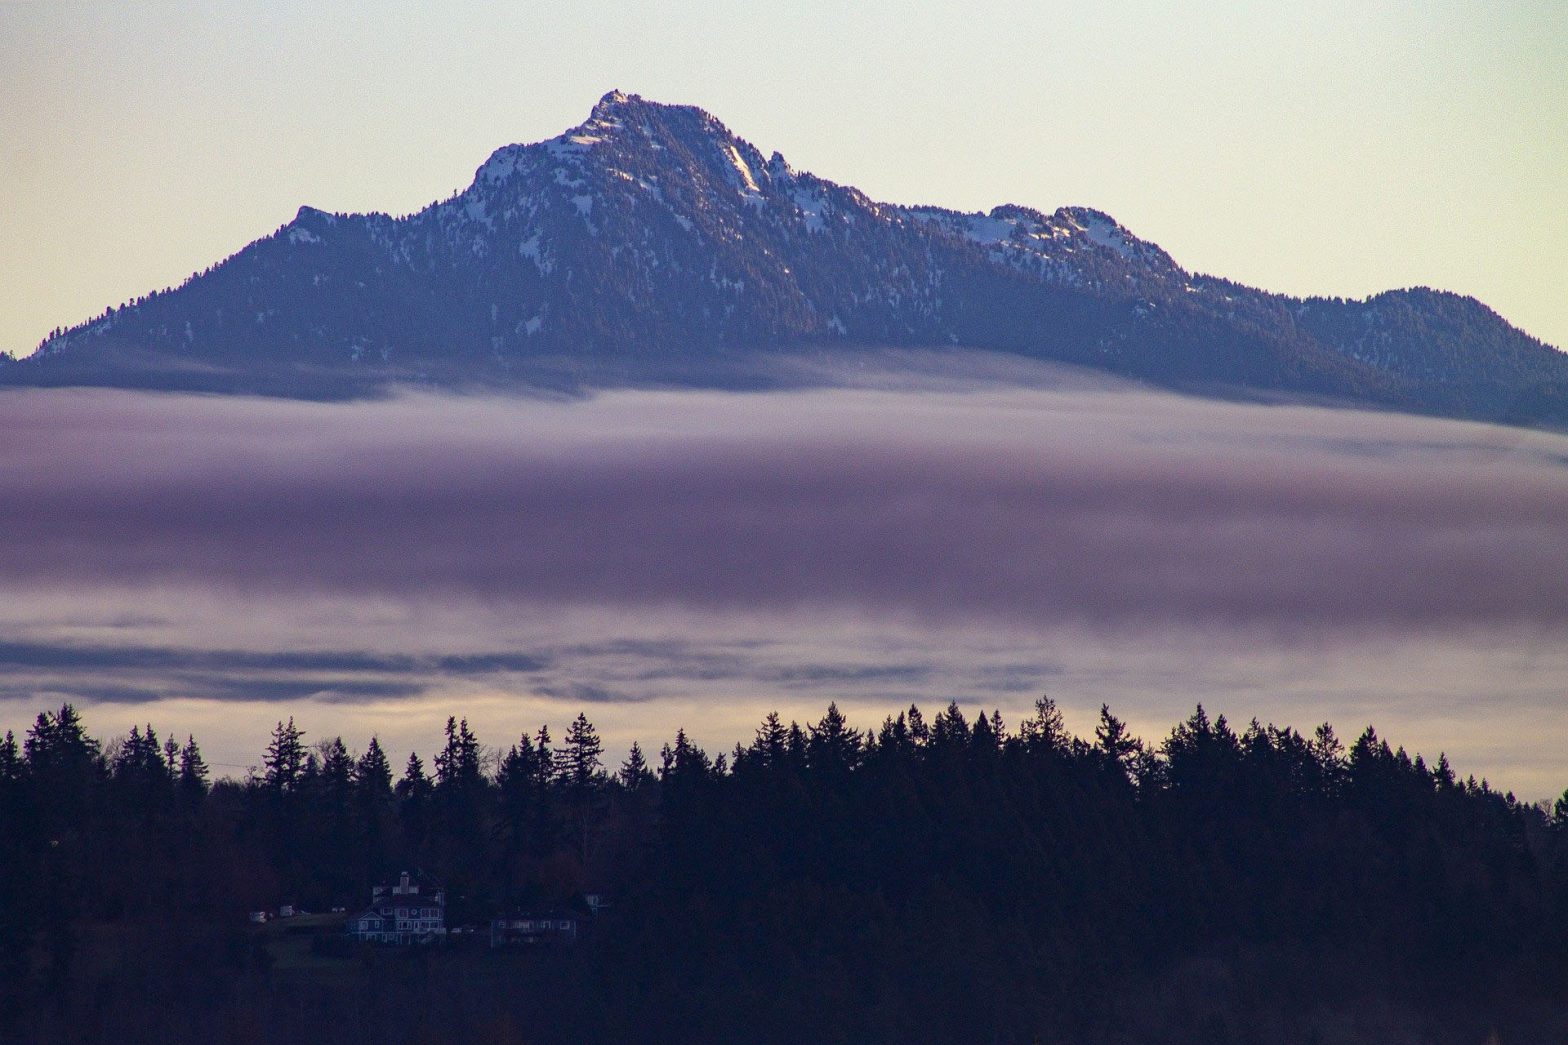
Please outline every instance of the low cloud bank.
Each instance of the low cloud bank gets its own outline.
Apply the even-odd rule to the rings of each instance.
[[[427,398],[338,406],[98,393],[33,393],[11,397],[0,432],[8,451],[0,473],[0,577],[7,585],[198,585],[253,592],[344,592],[398,598],[464,597],[571,604],[781,611],[824,605],[904,618],[1029,626],[1069,622],[1112,627],[1195,621],[1292,633],[1301,629],[1426,629],[1509,623],[1560,627],[1568,616],[1568,442],[1477,426],[1311,409],[1210,404],[1139,393],[970,392],[966,393],[839,392],[755,395],[625,393],[577,404]]]
[[[1425,746],[1461,750],[1454,734],[1527,787],[1568,770],[1554,746],[1568,641],[1568,438],[1473,424],[1301,407],[1224,404],[1112,387],[990,387],[945,383],[751,394],[623,392],[575,402],[424,396],[342,405],[92,391],[14,391],[0,397],[0,728],[22,728],[43,703],[69,698],[148,719],[158,703],[209,722],[201,706],[255,709],[210,718],[232,761],[251,757],[272,718],[302,701],[386,735],[467,707],[526,708],[529,719],[572,705],[614,703],[640,727],[692,726],[692,707],[739,733],[703,738],[725,747],[771,706],[806,709],[834,700],[877,711],[956,698],[1020,712],[1042,688],[1089,710],[1108,700],[1139,724],[1166,725],[1196,700],[1303,726],[1349,714],[1348,728],[1374,720]]]

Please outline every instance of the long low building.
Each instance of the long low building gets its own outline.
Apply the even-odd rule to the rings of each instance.
[[[490,942],[492,947],[531,946],[575,943],[578,933],[580,915],[567,908],[552,907],[520,910],[492,919],[490,927]]]

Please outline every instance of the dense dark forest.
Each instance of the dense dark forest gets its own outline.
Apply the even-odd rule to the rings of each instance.
[[[1568,1040],[1568,797],[1546,810],[1393,748],[1370,728],[1346,747],[1326,724],[1310,735],[1254,722],[1241,731],[1199,709],[1155,745],[1138,740],[1106,709],[1092,739],[1070,736],[1054,703],[1042,698],[1031,717],[1011,728],[996,714],[968,719],[956,705],[928,718],[914,707],[863,733],[832,708],[806,728],[768,715],[750,744],[712,758],[681,733],[650,759],[637,747],[618,768],[605,766],[595,728],[581,715],[555,741],[546,727],[498,750],[483,747],[464,722],[448,721],[440,751],[396,769],[375,739],[357,756],[338,737],[310,742],[292,721],[278,724],[261,766],[248,779],[211,781],[195,739],[162,739],[153,727],[101,744],[68,705],[0,744],[0,1040],[108,1042],[956,1041],[995,1042],[1523,1042]],[[318,912],[364,905],[372,884],[412,867],[447,887],[449,925],[478,924],[515,903],[565,903],[590,890],[612,898],[575,945],[518,955],[478,947],[379,948],[325,939],[318,964],[293,969],[276,962],[246,912],[290,902]]]

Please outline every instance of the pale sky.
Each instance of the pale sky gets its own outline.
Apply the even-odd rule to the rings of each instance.
[[[549,137],[577,123],[609,88],[707,108],[764,151],[886,201],[982,209],[1001,203],[1098,206],[1190,268],[1285,293],[1353,296],[1418,284],[1474,294],[1532,334],[1568,347],[1568,5],[1560,0],[1313,0],[1309,3],[1159,0],[1111,3],[980,0],[952,4],[794,0],[750,5],[668,0],[610,5],[450,2],[0,0],[0,349],[24,355],[54,326],[73,324],[136,295],[177,282],[290,220],[301,203],[329,210],[406,213],[462,188],[496,146]]]

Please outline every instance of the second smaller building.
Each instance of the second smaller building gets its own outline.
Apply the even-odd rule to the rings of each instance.
[[[492,919],[490,927],[490,943],[492,947],[522,947],[552,945],[567,945],[577,942],[580,915],[568,908],[550,907],[523,909]]]

